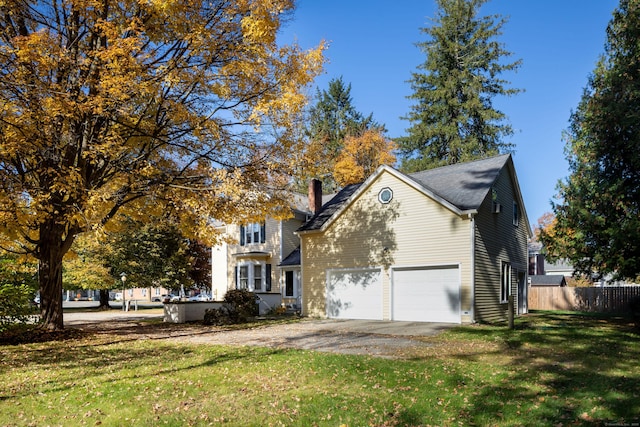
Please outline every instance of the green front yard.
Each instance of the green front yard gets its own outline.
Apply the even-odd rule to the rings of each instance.
[[[130,337],[98,334],[77,340],[13,346],[0,346],[0,425],[104,425],[215,425],[386,426],[468,426],[538,426],[601,425],[640,422],[640,337],[626,321],[568,313],[538,313],[518,319],[514,331],[492,326],[464,326],[426,340],[428,347],[399,354],[400,360],[259,348],[174,344],[161,339],[134,340]]]

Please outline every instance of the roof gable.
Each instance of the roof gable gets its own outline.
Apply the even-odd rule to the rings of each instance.
[[[363,192],[368,186],[384,172],[388,172],[457,214],[473,213],[477,211],[500,174],[507,164],[512,164],[510,153],[485,159],[446,166],[406,175],[388,166],[382,166],[363,183],[346,186],[314,216],[296,231],[301,232],[318,231],[327,227],[335,217]],[[519,187],[515,190],[519,195]]]

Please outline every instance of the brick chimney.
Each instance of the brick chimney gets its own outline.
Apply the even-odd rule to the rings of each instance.
[[[308,195],[309,203],[309,207],[313,214],[319,212],[322,206],[322,182],[316,179],[312,179],[309,183]]]

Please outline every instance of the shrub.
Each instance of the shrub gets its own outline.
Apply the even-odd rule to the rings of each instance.
[[[23,284],[19,285],[8,284],[4,284],[0,286],[0,332],[4,331],[18,324],[23,324],[32,323],[37,317],[37,306],[32,302],[33,292],[29,286]]]
[[[258,314],[258,308],[256,303],[257,297],[253,292],[246,290],[234,290],[230,290],[225,294],[223,307],[216,309],[209,309],[205,311],[204,324],[219,325],[234,324],[247,322],[251,318]]]

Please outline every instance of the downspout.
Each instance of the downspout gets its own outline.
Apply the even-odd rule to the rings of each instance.
[[[470,297],[471,301],[470,313],[471,323],[476,323],[475,316],[475,266],[476,262],[475,257],[476,252],[475,249],[475,236],[476,232],[475,227],[475,218],[473,213],[469,213],[468,217],[470,221],[471,231],[471,258],[471,293]]]

